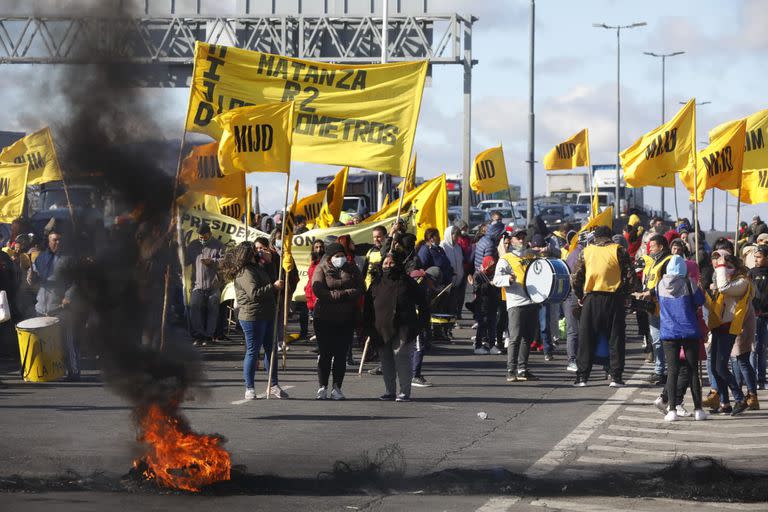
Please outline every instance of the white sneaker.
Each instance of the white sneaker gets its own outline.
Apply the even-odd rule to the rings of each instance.
[[[256,399],[256,393],[254,388],[246,388],[244,396],[246,400],[252,400]]]
[[[471,327],[471,329],[476,329],[478,328],[478,324],[476,321]]]
[[[566,368],[566,371],[573,372],[577,372],[578,370],[577,364],[575,362],[571,362],[570,364],[569,362]]]
[[[271,387],[270,392],[270,397],[273,398],[281,399],[288,398],[288,394],[278,385],[275,385]]]
[[[708,419],[708,414],[704,411],[700,409],[698,409],[694,411],[694,420],[697,421],[703,421]]]
[[[316,335],[312,335],[309,339],[309,341],[314,341],[312,342],[316,341],[317,338]]]
[[[470,340],[474,342],[475,340],[476,342],[476,335],[472,335],[474,336],[471,336]]]
[[[654,402],[654,404],[659,410],[662,414],[666,414],[667,410],[667,402],[663,401],[663,399],[660,395]]]
[[[345,400],[345,397],[346,398],[342,392],[338,387],[334,385],[331,394],[331,398],[334,400]]]
[[[664,420],[667,422],[672,422],[677,421],[678,417],[676,411],[672,410],[665,415]]]
[[[486,355],[490,354],[490,351],[486,348],[482,346],[481,346],[474,349],[474,354],[477,355]]]
[[[316,399],[319,400],[324,400],[328,398],[327,394],[327,390],[326,386],[321,386],[318,390],[316,394]]]
[[[687,411],[682,404],[676,407],[676,412],[678,416],[683,417],[687,417],[691,415],[689,411]]]
[[[490,350],[490,354],[493,355],[498,355],[503,353],[503,351],[496,346],[494,345]]]

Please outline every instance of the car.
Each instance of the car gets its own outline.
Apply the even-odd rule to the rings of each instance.
[[[468,223],[469,229],[473,232],[478,230],[479,226],[490,221],[490,215],[489,211],[482,210],[478,208],[472,207],[470,209],[470,219]],[[456,220],[462,219],[462,208],[459,206],[453,206],[448,208],[448,218],[449,224],[454,224]]]
[[[565,222],[569,223],[573,221],[574,212],[569,205],[548,204],[541,207],[539,215],[548,228],[553,228]]]
[[[571,221],[572,227],[577,230],[580,226],[585,224],[590,215],[591,205],[587,204],[576,204],[570,206],[573,211],[573,217]]]
[[[520,229],[524,229],[528,227],[527,216],[527,204],[524,202],[520,202],[515,205],[514,209],[516,215],[514,223],[516,228]],[[540,206],[534,203],[533,208],[534,217],[535,216],[540,214]]]
[[[485,200],[478,203],[477,208],[484,210],[511,209],[513,205],[510,200]]]

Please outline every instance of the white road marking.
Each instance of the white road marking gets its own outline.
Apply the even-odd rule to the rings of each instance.
[[[671,445],[685,449],[692,448],[720,449],[731,450],[751,450],[764,449],[768,448],[768,444],[731,444],[715,442],[682,441],[674,440],[645,438],[641,437],[618,436],[603,434],[598,437],[603,440],[629,442],[632,443],[643,443],[659,445]]]
[[[529,477],[543,476],[552,471],[561,464],[593,435],[595,431],[623,405],[636,390],[633,386],[620,388],[603,403],[547,453],[538,460],[526,470],[525,475]],[[638,370],[628,380],[628,384],[636,384],[642,382],[636,379],[642,370]]]
[[[241,405],[250,402],[255,401],[252,399],[244,399],[240,400],[229,402],[233,405]],[[257,395],[256,394],[256,399],[265,399],[266,397],[266,393],[261,393]],[[294,388],[296,386],[290,385],[286,385],[288,386],[281,386],[283,390],[286,390]]]
[[[635,448],[601,445],[590,445],[587,451],[596,451],[617,453],[626,454],[641,455],[653,458],[660,456],[669,457],[674,457],[680,454],[676,453],[678,452],[662,450],[647,450]]]
[[[476,512],[507,512],[511,507],[519,502],[521,498],[518,496],[511,496],[509,497],[494,497],[489,499],[489,500],[476,510]]]
[[[705,429],[692,429],[684,428],[677,430],[627,426],[625,425],[617,425],[613,424],[608,426],[609,429],[631,432],[635,432],[667,435],[671,434],[696,435],[715,436],[721,436],[731,438],[741,438],[768,437],[768,432],[745,432],[739,433],[727,432],[729,433]]]
[[[633,472],[631,471],[647,472],[649,468],[648,466],[653,464],[666,465],[668,461],[657,460],[659,459],[651,460],[633,460],[629,462],[623,458],[619,458],[613,459],[609,458],[588,456],[586,455],[578,458],[576,463],[595,465],[613,465],[622,466],[622,472]]]
[[[531,502],[530,505],[535,506],[555,509],[560,510],[565,510],[577,512],[614,512],[617,508],[614,506],[608,506],[590,503],[572,501],[549,499],[539,499]],[[644,512],[645,509],[641,509],[633,507],[633,512]]]
[[[761,420],[761,425],[743,421],[746,417],[737,418],[725,417],[721,417],[710,415],[708,420],[698,424],[705,425],[710,425],[717,422],[716,428],[720,429],[745,428],[754,429],[765,424],[765,420]],[[661,414],[657,413],[655,418],[623,415],[617,417],[617,421],[624,421],[648,423],[666,423]],[[694,421],[690,418],[681,420],[677,424],[686,424]]]

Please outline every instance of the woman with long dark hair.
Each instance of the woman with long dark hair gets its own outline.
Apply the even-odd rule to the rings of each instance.
[[[284,282],[277,279],[275,262],[267,238],[259,237],[254,243],[242,242],[226,254],[223,265],[224,275],[227,280],[233,280],[238,308],[238,319],[245,335],[246,349],[244,360],[245,399],[256,399],[254,384],[257,357],[263,345],[265,353],[263,365],[269,376],[274,328],[274,317],[280,292],[284,287]],[[273,370],[269,397],[278,398],[287,398],[287,394],[278,385],[277,365]]]

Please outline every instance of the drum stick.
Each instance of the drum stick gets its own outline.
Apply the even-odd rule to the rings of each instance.
[[[431,302],[431,306],[434,306],[435,303],[445,291],[449,290],[452,286],[452,283],[451,283],[441,290],[434,298]]]
[[[358,372],[358,376],[362,376],[363,367],[364,367],[365,360],[369,347],[371,340],[370,335],[368,338],[367,336],[364,346],[364,348],[361,359]]]

